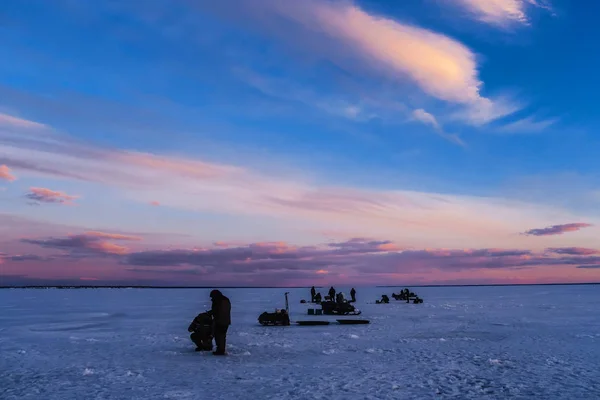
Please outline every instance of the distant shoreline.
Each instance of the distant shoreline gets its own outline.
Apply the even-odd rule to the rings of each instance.
[[[210,289],[214,288],[229,289],[308,289],[311,287],[286,287],[264,286],[170,286],[149,286],[127,285],[100,285],[96,286],[86,285],[26,285],[22,286],[0,286],[0,289]],[[420,287],[424,288],[431,287],[493,287],[532,286],[573,286],[600,285],[600,281],[595,283],[551,283],[529,284],[475,284],[453,285],[379,285],[373,287],[380,288],[387,288],[410,287],[415,288]],[[315,288],[324,288],[319,286],[315,286]]]

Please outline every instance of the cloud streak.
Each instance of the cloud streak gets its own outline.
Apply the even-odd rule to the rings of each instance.
[[[486,23],[505,28],[512,24],[517,23],[525,25],[529,25],[529,19],[527,15],[528,8],[542,8],[551,11],[551,6],[544,0],[452,0],[452,3],[465,8],[471,12],[473,16]]]
[[[251,169],[175,156],[159,155],[91,146],[66,136],[44,132],[41,136],[32,131],[21,135],[25,140],[0,145],[0,159],[4,153],[10,156],[14,166],[20,174],[73,180],[99,184],[120,189],[123,196],[147,204],[153,202],[172,208],[247,216],[267,216],[304,225],[310,224],[310,231],[330,229],[333,222],[341,230],[360,233],[366,236],[386,236],[411,246],[425,246],[425,240],[449,247],[462,246],[465,240],[478,247],[494,245],[515,246],[517,239],[511,239],[512,233],[549,223],[547,215],[569,219],[576,217],[565,211],[541,205],[489,197],[461,196],[404,190],[373,190],[317,184],[305,179],[261,174]],[[64,203],[75,200],[75,196],[38,187],[28,198],[36,201]],[[0,130],[0,140],[5,138]]]
[[[287,39],[299,47],[355,73],[369,73],[373,76],[384,77],[391,82],[409,82],[433,98],[451,104],[465,107],[470,111],[460,114],[470,122],[477,124],[485,123],[516,111],[517,107],[506,102],[498,102],[482,95],[481,91],[483,84],[479,77],[476,56],[468,47],[448,36],[382,16],[370,13],[352,3],[309,0],[298,2],[283,2],[275,0],[265,0],[258,3],[250,0],[235,1],[227,0],[220,7],[223,14],[238,16],[242,13],[246,21],[253,19],[260,29],[275,38]]]
[[[154,268],[162,272],[168,272],[170,267],[175,275],[180,272],[202,274],[253,274],[290,272],[322,275],[346,273],[367,274],[400,274],[437,271],[456,272],[471,270],[505,270],[555,266],[600,265],[600,257],[588,252],[569,249],[548,249],[554,256],[522,249],[428,249],[422,250],[404,249],[390,241],[358,238],[315,246],[295,246],[281,242],[255,243],[233,247],[216,246],[211,248],[162,250],[148,250],[129,252],[113,246],[106,246],[94,236],[76,235],[65,238],[37,239],[23,239],[26,243],[38,245],[42,247],[65,250],[77,256],[96,257],[107,255],[117,255],[121,263],[132,269],[140,271],[150,271]]]
[[[0,165],[0,180],[4,180],[10,182],[15,181],[17,178],[12,174],[10,169],[5,165]]]
[[[141,238],[134,236],[93,231],[77,235],[71,235],[67,237],[54,237],[43,239],[21,239],[22,243],[34,245],[49,249],[59,250],[64,251],[66,255],[76,257],[92,257],[112,255],[125,255],[130,251],[127,247],[111,242],[114,241],[139,241]]]
[[[534,236],[542,236],[559,235],[570,232],[575,232],[580,230],[584,228],[593,226],[592,224],[586,223],[570,223],[568,224],[556,225],[544,228],[533,229],[529,230],[524,233],[525,235]]]
[[[326,283],[350,279],[358,281],[381,282],[403,277],[436,276],[455,279],[473,279],[477,276],[484,280],[507,271],[515,271],[530,276],[553,275],[547,268],[590,270],[600,268],[600,256],[579,249],[563,248],[553,248],[540,252],[524,249],[502,249],[494,248],[472,249],[408,249],[391,241],[366,238],[356,238],[311,246],[297,246],[284,242],[261,242],[239,245],[219,243],[207,248],[200,247],[164,250],[144,250],[132,251],[107,240],[118,241],[138,240],[135,236],[86,232],[86,234],[40,239],[21,239],[24,243],[48,249],[61,250],[62,254],[49,256],[25,255],[1,255],[0,260],[18,265],[74,259],[82,266],[103,259],[113,263],[113,271],[130,272],[146,278],[161,276],[173,282],[185,275],[191,279],[195,276],[205,282],[238,282],[267,284],[309,282]]]
[[[10,115],[2,113],[0,113],[0,127],[5,126],[3,127],[17,128],[32,129],[36,129],[45,128],[45,125]]]
[[[36,203],[37,204],[41,203],[56,204],[73,204],[73,201],[79,197],[70,195],[63,192],[51,190],[46,188],[31,187],[29,192],[24,196],[28,199]]]
[[[558,254],[571,255],[589,255],[600,254],[600,250],[587,248],[575,247],[570,247],[566,248],[548,248],[547,251]]]
[[[433,128],[436,133],[442,137],[459,145],[464,146],[464,142],[456,135],[446,133],[442,127],[437,120],[435,116],[428,112],[423,109],[417,109],[412,112],[412,117],[416,120],[420,122]]]

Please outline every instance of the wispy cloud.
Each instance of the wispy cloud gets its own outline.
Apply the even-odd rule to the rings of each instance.
[[[156,201],[152,201],[151,200],[150,205],[155,206],[160,206],[160,202]]]
[[[372,14],[349,2],[335,2],[308,0],[300,2],[284,2],[273,0],[257,2],[246,0],[233,2],[227,0],[221,6],[224,13],[238,15],[242,12],[246,20],[253,19],[259,22],[259,28],[277,38],[287,38],[293,43],[348,70],[361,74],[365,72],[394,81],[410,82],[426,94],[438,100],[465,107],[471,111],[463,114],[470,122],[483,123],[516,111],[514,105],[499,103],[481,94],[482,82],[479,77],[476,56],[468,47],[448,36],[379,15]],[[273,21],[278,19],[280,23],[279,28]],[[290,30],[295,30],[296,34],[290,34]],[[294,23],[281,22],[286,20]],[[285,34],[280,33],[285,28]]]
[[[548,248],[547,251],[558,254],[573,255],[589,255],[600,254],[600,250],[587,248],[575,247],[569,247],[565,248]]]
[[[109,233],[97,231],[89,231],[84,234],[87,238],[110,239],[114,240],[135,241],[139,241],[143,239],[139,236],[128,235],[115,233]]]
[[[451,0],[452,3],[466,8],[476,17],[483,22],[502,27],[506,27],[514,23],[529,25],[529,20],[527,13],[529,8],[540,8],[552,11],[550,4],[544,0]]]
[[[466,241],[477,246],[500,245],[511,246],[517,239],[511,239],[513,233],[526,230],[531,226],[542,226],[549,223],[548,214],[570,220],[576,217],[566,211],[541,205],[490,197],[462,196],[404,190],[376,190],[316,184],[306,178],[266,175],[252,169],[176,156],[160,155],[97,147],[74,141],[65,135],[45,135],[40,139],[34,132],[22,136],[28,140],[7,144],[0,144],[0,153],[9,154],[20,173],[49,176],[55,178],[77,180],[119,188],[124,196],[145,203],[155,202],[174,208],[249,216],[266,216],[293,221],[313,231],[327,229],[332,222],[350,232],[361,232],[365,235],[383,235],[404,241],[410,245],[422,244],[425,239],[447,246],[460,246]],[[29,197],[37,201],[64,202],[75,200],[75,196],[38,187]]]
[[[552,126],[558,122],[558,118],[554,118],[543,120],[537,120],[533,117],[528,117],[521,119],[514,122],[508,123],[498,128],[497,131],[503,133],[537,133],[543,131]]]
[[[328,115],[357,122],[366,122],[379,115],[375,111],[378,107],[370,103],[364,99],[357,99],[353,101],[329,94],[317,93],[305,86],[285,79],[265,76],[246,69],[236,68],[233,73],[246,84],[267,96],[312,108],[316,109]]]
[[[435,116],[428,112],[423,109],[415,109],[412,114],[413,118],[428,126],[432,127],[436,133],[437,133],[442,137],[453,142],[462,146],[466,144],[456,135],[446,133],[440,124],[437,120]]]
[[[504,271],[517,270],[530,276],[553,275],[547,268],[557,268],[565,273],[579,269],[591,269],[600,267],[600,256],[580,252],[536,251],[521,249],[484,248],[480,249],[408,249],[392,241],[369,238],[358,238],[309,246],[297,246],[284,242],[265,242],[231,245],[216,244],[210,247],[176,248],[165,250],[142,250],[134,251],[105,239],[114,237],[113,241],[129,240],[113,234],[99,235],[81,234],[64,237],[54,237],[42,239],[22,239],[22,243],[63,251],[58,255],[43,257],[34,254],[16,255],[0,254],[0,262],[30,263],[59,261],[71,258],[78,260],[80,265],[97,260],[113,263],[113,267],[123,271],[133,272],[148,277],[159,275],[171,280],[181,279],[180,275],[191,276],[196,275],[205,282],[224,282],[272,284],[307,282],[325,283],[350,279],[373,282],[432,274],[442,279],[470,279],[476,284],[476,274],[483,282]]]
[[[0,254],[0,262],[3,260],[11,261],[16,262],[39,261],[44,261],[52,259],[50,257],[46,257],[34,254],[16,254],[14,255]]]
[[[12,174],[10,169],[5,165],[0,165],[0,180],[5,180],[11,182],[16,180],[17,178]]]
[[[2,113],[0,113],[0,126],[9,127],[23,128],[28,129],[32,128],[36,129],[45,128],[45,125],[17,117]]]
[[[51,190],[46,188],[31,187],[29,191],[25,196],[28,199],[36,203],[36,204],[43,203],[70,204],[79,197],[70,195],[63,192]]]
[[[529,230],[524,233],[526,235],[539,236],[560,235],[564,233],[571,232],[579,231],[580,229],[593,226],[592,224],[586,223],[570,223],[568,224],[556,225],[544,228],[533,229]]]
[[[549,266],[600,266],[600,257],[587,254],[558,254],[553,256],[522,249],[427,249],[423,250],[405,249],[391,241],[360,238],[314,246],[296,246],[281,242],[247,244],[238,246],[188,249],[129,251],[116,245],[108,246],[94,237],[77,235],[66,238],[36,239],[24,239],[25,243],[36,244],[44,247],[65,250],[71,255],[81,257],[101,257],[107,255],[116,256],[122,263],[139,272],[189,273],[207,275],[238,275],[259,274],[267,279],[272,275],[292,274],[323,275],[344,273],[373,275],[388,274],[403,274],[417,272],[448,271],[452,272],[482,270],[525,269]]]
[[[63,250],[68,256],[83,257],[90,257],[110,255],[124,255],[130,251],[127,247],[108,241],[137,241],[142,239],[134,236],[110,233],[92,231],[77,235],[71,235],[67,237],[55,237],[43,239],[21,239],[22,243],[37,245],[47,249]]]

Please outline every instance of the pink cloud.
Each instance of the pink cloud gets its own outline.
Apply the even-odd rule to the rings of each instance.
[[[120,234],[114,233],[110,233],[95,231],[87,231],[84,236],[98,238],[118,240],[139,241],[143,239],[138,236]]]
[[[132,274],[122,278],[126,280],[155,279],[159,282],[214,283],[265,285],[334,284],[350,283],[376,284],[400,282],[429,283],[524,283],[592,281],[599,279],[600,256],[570,249],[539,252],[522,249],[405,249],[388,241],[362,238],[311,246],[296,246],[281,242],[266,242],[228,247],[193,249],[128,251],[121,246],[106,241],[112,234],[102,235],[73,235],[65,238],[23,239],[25,243],[38,245],[44,248],[62,250],[65,254],[42,259],[4,255],[0,258],[6,262],[3,266],[9,274],[18,263],[21,269],[39,263],[68,262],[70,257],[77,261],[77,265],[86,265],[86,259],[113,262],[105,267]],[[116,235],[117,240],[130,240]],[[79,274],[90,273],[78,269]]]
[[[260,173],[255,170],[192,160],[92,147],[63,135],[48,134],[52,144],[33,136],[13,147],[0,145],[0,151],[5,151],[21,169],[54,177],[75,179],[101,184],[118,189],[123,196],[146,204],[157,200],[162,205],[177,209],[276,219],[290,227],[289,231],[321,232],[326,229],[341,232],[338,237],[354,232],[371,237],[387,237],[402,245],[423,248],[433,243],[439,247],[462,247],[466,244],[477,248],[494,246],[511,247],[518,246],[521,239],[513,233],[548,224],[548,214],[555,216],[562,211],[539,204],[532,204],[500,198],[452,195],[404,190],[378,190],[317,184],[306,178],[295,176],[291,177]],[[61,194],[72,200],[77,196],[41,189],[45,192],[28,194],[33,197],[51,201],[65,201]],[[561,218],[570,218],[570,213],[564,210]]]
[[[22,128],[32,129],[33,128],[45,128],[45,125],[35,122],[27,120],[6,114],[0,113],[0,125]]]
[[[10,169],[5,165],[0,165],[0,180],[5,180],[11,182],[16,180],[17,178],[12,174]]]
[[[511,23],[516,22],[523,24],[529,24],[528,18],[526,12],[527,7],[536,7],[551,10],[550,5],[544,0],[450,0],[454,4],[465,7],[470,11],[479,19],[484,22],[500,26],[505,26]]]
[[[519,108],[510,104],[503,104],[482,96],[480,90],[483,84],[479,77],[476,56],[467,46],[448,36],[366,11],[351,2],[340,2],[305,0],[300,2],[271,0],[264,0],[259,3],[249,0],[219,2],[222,12],[230,16],[243,15],[244,22],[253,19],[262,30],[279,39],[284,38],[293,44],[346,69],[359,73],[369,73],[385,77],[394,82],[409,82],[428,95],[440,100],[465,106],[471,111],[464,115],[473,123],[487,122],[515,111]]]
[[[160,206],[160,202],[156,201],[152,201],[151,200],[150,205],[155,206]]]
[[[560,235],[564,233],[571,232],[579,231],[580,229],[593,226],[592,224],[586,223],[570,223],[568,224],[556,225],[544,228],[532,229],[523,233],[526,235],[539,236]]]
[[[547,251],[558,254],[573,255],[589,255],[600,254],[600,250],[587,248],[577,247],[570,247],[566,248],[548,248]]]
[[[128,254],[130,249],[124,246],[107,241],[107,240],[126,241],[138,241],[142,238],[128,235],[92,231],[81,234],[64,237],[53,237],[45,239],[28,239],[30,238],[21,239],[22,243],[35,245],[49,249],[61,250],[66,253],[60,255],[60,257],[68,256],[71,257],[92,257],[108,255],[118,255],[122,256]]]
[[[37,203],[48,203],[69,204],[73,204],[71,203],[79,197],[70,195],[63,192],[51,190],[46,188],[31,187],[29,193],[25,197]]]
[[[205,180],[215,179],[242,173],[243,169],[230,166],[204,162],[196,160],[156,155],[147,153],[135,152],[121,152],[111,154],[111,157],[130,165],[144,168],[153,173],[168,173],[172,175],[196,179]]]

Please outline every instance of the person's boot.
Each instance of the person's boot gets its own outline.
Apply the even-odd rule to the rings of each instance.
[[[218,356],[222,356],[226,355],[225,351],[221,351],[217,350],[218,351],[214,351],[213,354],[214,355]]]

